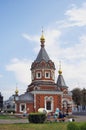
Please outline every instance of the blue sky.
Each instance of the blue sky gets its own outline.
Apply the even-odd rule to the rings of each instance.
[[[17,86],[19,90],[19,94],[20,94],[26,91],[27,87],[27,85],[31,83],[31,74],[30,70],[31,64],[35,59],[40,49],[40,39],[42,27],[43,25],[45,38],[46,39],[45,48],[51,60],[55,62],[56,70],[55,75],[56,73],[55,81],[57,81],[59,60],[61,60],[62,67],[64,79],[65,79],[67,86],[69,86],[69,90],[71,90],[76,87],[85,88],[86,88],[86,1],[84,0],[49,0],[34,0],[36,1],[30,0],[2,0],[4,1],[0,1],[0,46],[1,44],[0,51],[0,90],[5,100],[15,92],[16,86]]]

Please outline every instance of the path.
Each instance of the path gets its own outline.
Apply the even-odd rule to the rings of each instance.
[[[86,116],[77,116],[75,119],[76,122],[86,122]]]
[[[9,120],[5,119],[0,119],[0,124],[9,124],[22,123],[28,123],[28,119],[18,119],[14,120],[13,118],[13,120],[7,119]]]
[[[7,119],[9,120],[5,119],[0,119],[0,124],[8,124],[21,123],[28,123],[28,119],[18,119],[14,120],[13,118],[13,120]],[[78,122],[86,122],[86,116],[76,116],[75,121]]]

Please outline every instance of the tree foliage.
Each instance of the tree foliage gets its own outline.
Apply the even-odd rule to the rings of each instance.
[[[85,106],[86,104],[86,89],[84,89],[86,88],[82,89],[81,94],[81,104]]]
[[[74,102],[78,105],[80,105],[81,101],[81,90],[78,88],[76,88],[72,90],[72,97]]]
[[[84,88],[81,90],[80,88],[76,88],[72,90],[72,95],[73,101],[78,105],[76,106],[81,105],[86,105],[86,89]]]

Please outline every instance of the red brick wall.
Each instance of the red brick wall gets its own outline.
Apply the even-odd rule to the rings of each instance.
[[[44,94],[40,95],[42,94],[37,94],[36,97],[36,110],[37,112],[39,108],[44,108],[45,106],[45,98],[44,100],[45,96],[51,97],[49,96],[52,96],[54,101],[53,103],[55,103],[53,105],[54,109],[53,109],[55,113],[56,108],[59,107],[57,108],[61,109],[61,95],[54,94],[56,95],[50,94]]]
[[[34,112],[34,104],[32,103],[28,103],[26,104],[27,112],[28,113]]]
[[[26,109],[27,113],[36,112],[38,112],[39,107],[40,108],[44,108],[45,106],[45,98],[46,96],[50,97],[51,95],[53,98],[53,112],[55,112],[56,108],[60,108],[58,109],[62,110],[62,97],[59,93],[58,95],[56,94],[37,94],[36,97],[36,107],[34,110],[34,103],[30,102],[28,103],[27,101],[26,104]],[[20,103],[25,103],[25,102],[17,102],[17,105],[16,109],[17,107],[16,113],[20,113]],[[64,98],[66,98],[70,101],[72,101],[72,97],[68,96],[70,97],[65,97],[68,95],[65,95]],[[67,110],[70,112],[73,110],[70,108]],[[66,111],[65,107],[64,110],[65,111]]]
[[[34,107],[33,103],[29,103],[31,102],[27,103],[26,101],[26,113],[29,113],[34,112]],[[16,113],[22,113],[24,112],[20,112],[20,104],[23,103],[25,104],[25,102],[17,102],[16,109]]]

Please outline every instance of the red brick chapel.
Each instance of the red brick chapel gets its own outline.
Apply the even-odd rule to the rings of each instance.
[[[55,81],[55,66],[54,62],[50,59],[45,49],[45,39],[42,31],[42,35],[40,39],[41,47],[36,59],[34,61],[31,66],[31,80],[32,80],[30,84],[29,84],[27,89],[25,93],[20,95],[18,95],[18,90],[16,90],[15,103],[15,109],[16,113],[21,113],[25,112],[27,113],[34,112],[38,112],[39,107],[40,108],[44,108],[46,111],[51,112],[55,112],[56,108],[58,108],[63,111],[70,114],[72,113],[72,96],[71,92],[68,91],[68,88],[65,83],[62,73],[61,67],[59,67],[58,75],[56,84]]]

